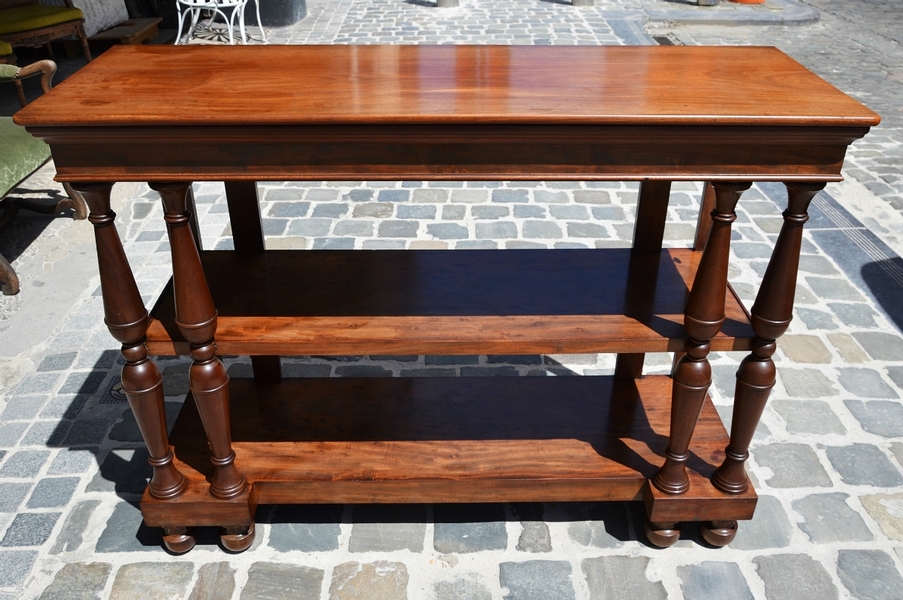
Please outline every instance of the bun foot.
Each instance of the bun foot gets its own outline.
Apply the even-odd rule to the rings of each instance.
[[[196,540],[194,536],[189,534],[187,528],[182,527],[172,528],[164,529],[163,543],[168,550],[175,554],[183,554],[189,551],[195,546]]]
[[[680,531],[676,523],[665,523],[647,522],[645,529],[646,537],[650,544],[659,548],[665,548],[674,545],[678,540],[680,536]]]
[[[255,526],[253,523],[248,527],[223,527],[223,533],[220,537],[222,546],[227,550],[236,553],[241,552],[249,548],[253,542],[255,537]]]
[[[700,523],[700,531],[705,541],[711,545],[717,547],[722,547],[733,541],[738,529],[738,525],[736,521],[709,521],[711,522]]]

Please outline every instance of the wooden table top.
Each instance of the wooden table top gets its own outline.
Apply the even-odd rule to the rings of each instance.
[[[114,47],[15,115],[19,125],[38,127],[221,125],[508,124],[705,125],[876,126],[881,118],[773,47],[661,47],[409,46],[127,46]]]

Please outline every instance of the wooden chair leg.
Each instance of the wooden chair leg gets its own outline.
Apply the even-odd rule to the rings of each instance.
[[[14,295],[18,293],[19,289],[19,280],[14,270],[9,262],[0,254],[0,289],[4,295]]]

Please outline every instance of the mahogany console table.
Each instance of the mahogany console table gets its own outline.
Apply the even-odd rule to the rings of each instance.
[[[190,526],[221,526],[226,548],[244,550],[253,540],[254,510],[258,503],[336,503],[538,501],[645,501],[650,542],[663,547],[677,541],[680,521],[700,521],[706,541],[723,546],[733,538],[739,520],[752,518],[756,498],[743,468],[751,438],[776,376],[771,357],[791,318],[801,236],[810,200],[827,182],[838,181],[847,146],[879,122],[879,117],[774,48],[369,46],[215,47],[115,47],[17,114],[16,121],[50,144],[60,181],[71,182],[87,198],[96,235],[106,323],[123,348],[122,383],[150,453],[153,475],[141,504],[146,524],[164,528],[167,548],[180,553],[194,546]],[[262,180],[379,180],[640,180],[633,249],[462,251],[264,251],[255,181]],[[610,353],[619,355],[613,377],[523,378],[304,379],[280,382],[278,355],[319,355]],[[171,286],[148,315],[115,228],[109,198],[114,181],[147,181],[163,198],[174,272]],[[789,194],[785,220],[755,303],[748,313],[727,284],[731,227],[740,195],[754,181],[784,181]],[[201,253],[192,232],[190,182],[225,180],[236,250]],[[696,248],[661,249],[671,180],[708,181]],[[708,398],[710,350],[748,350],[739,370],[729,438]],[[190,397],[168,437],[160,371],[149,356],[191,354]],[[256,380],[230,381],[217,353],[252,356]],[[643,376],[644,352],[676,352],[673,376]]]

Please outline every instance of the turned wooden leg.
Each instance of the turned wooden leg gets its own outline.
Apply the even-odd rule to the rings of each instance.
[[[186,527],[178,527],[174,528],[164,528],[163,542],[166,548],[171,552],[175,554],[184,554],[193,548],[196,544],[196,540]]]
[[[220,538],[222,546],[230,552],[241,552],[249,548],[253,543],[255,536],[255,526],[253,523],[248,527],[241,526],[239,527],[224,527]]]
[[[173,286],[175,298],[176,322],[180,332],[190,344],[193,362],[189,371],[189,387],[194,398],[208,439],[214,471],[210,487],[210,494],[219,499],[230,499],[240,495],[247,489],[247,481],[234,465],[235,454],[232,449],[229,415],[228,375],[216,352],[214,340],[217,323],[217,316],[190,225],[190,216],[187,211],[186,201],[190,182],[149,184],[161,195],[165,210],[165,217],[171,248],[173,268]]]
[[[667,523],[647,522],[645,528],[645,533],[648,541],[653,545],[659,548],[664,548],[672,546],[679,540],[680,534],[680,530],[677,524],[672,522]]]
[[[700,523],[700,532],[704,540],[714,547],[722,547],[730,543],[735,538],[738,528],[737,521],[709,521]]]
[[[669,446],[666,452],[665,462],[652,481],[656,488],[668,494],[682,494],[690,487],[685,465],[689,457],[689,446],[697,420],[711,382],[711,368],[707,358],[710,348],[709,342],[720,329],[725,317],[725,301],[729,260],[731,225],[736,218],[734,210],[741,194],[749,187],[750,183],[717,183],[712,185],[715,191],[715,205],[708,237],[685,309],[684,323],[688,336],[685,346],[686,354],[677,361],[673,375]]]
[[[713,486],[727,493],[743,493],[748,489],[749,483],[744,464],[748,457],[748,449],[770,393],[775,383],[775,369],[772,358],[776,348],[776,341],[787,329],[791,320],[802,239],[803,226],[808,219],[807,211],[812,198],[824,187],[825,183],[788,183],[788,208],[783,212],[784,222],[751,313],[751,324],[756,335],[751,354],[743,360],[737,373],[730,442],[726,450],[726,458],[713,477]]]
[[[168,441],[161,374],[155,363],[149,359],[145,340],[149,317],[142,300],[114,224],[115,214],[110,207],[110,194],[113,183],[73,184],[84,198],[90,210],[89,220],[94,227],[106,324],[114,338],[122,344],[121,354],[127,362],[122,370],[122,386],[149,452],[153,473],[149,486],[149,495],[159,499],[170,499],[182,494],[188,483],[172,464],[173,453]]]

